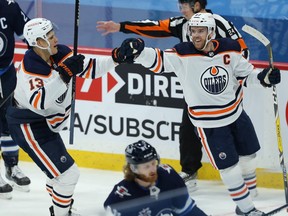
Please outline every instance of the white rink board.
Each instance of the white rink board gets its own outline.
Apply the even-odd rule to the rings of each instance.
[[[110,104],[82,101],[76,101],[76,112],[78,112],[81,117],[85,129],[87,128],[89,117],[93,116],[87,133],[83,132],[80,132],[79,128],[75,127],[74,134],[75,135],[74,140],[75,145],[69,145],[68,148],[78,149],[91,151],[122,154],[127,144],[134,142],[139,139],[145,139],[156,147],[161,157],[175,159],[179,158],[178,142],[179,136],[172,137],[172,130],[179,130],[179,127],[173,126],[173,122],[179,122],[182,114],[180,109],[159,108],[157,107],[133,105],[121,104]],[[64,140],[69,137],[68,131],[62,132],[62,134]],[[102,118],[96,124],[93,119],[97,116]],[[100,133],[95,132],[95,129],[99,130],[102,132]],[[114,128],[111,133],[111,127]],[[162,140],[158,138],[162,136]],[[152,137],[148,139],[147,136]],[[142,125],[146,123],[144,127]]]
[[[108,74],[102,77],[102,87],[103,96],[102,101],[76,100],[76,114],[80,117],[75,119],[74,145],[68,145],[69,135],[68,130],[61,132],[64,141],[67,145],[68,149],[73,149],[98,152],[122,154],[127,144],[134,142],[140,139],[144,139],[154,145],[157,149],[162,158],[171,159],[179,159],[179,137],[178,133],[182,115],[182,110],[178,108],[169,108],[165,107],[124,103],[115,102],[115,93],[125,85],[126,80],[121,80],[115,71],[110,71],[110,75],[117,80],[117,85],[109,91],[106,84],[109,79]],[[245,88],[244,105],[254,124],[262,148],[259,152],[258,156],[257,167],[271,169],[278,172],[280,169],[277,144],[273,104],[272,89],[259,87]],[[282,78],[281,83],[277,86],[280,120],[285,160],[288,161],[288,137],[287,116],[288,110],[287,106],[288,96],[288,68],[286,64],[282,72]],[[93,56],[106,55],[111,52],[99,49],[79,48],[79,52]],[[18,44],[16,51],[16,67],[23,54],[25,49]],[[84,92],[89,90],[91,81],[86,80],[80,89]],[[207,158],[204,153],[203,161],[208,162]],[[178,87],[172,86],[176,89]]]

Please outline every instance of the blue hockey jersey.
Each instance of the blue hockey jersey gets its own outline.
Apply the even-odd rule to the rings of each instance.
[[[114,186],[112,191],[104,203],[104,207],[110,209],[113,215],[124,216],[140,216],[181,215],[181,216],[188,215],[206,215],[200,210],[199,212],[194,200],[189,195],[186,186],[183,180],[170,165],[160,164],[157,170],[158,178],[155,187],[147,188],[142,187],[134,181],[123,180]],[[198,213],[192,213],[195,209]]]
[[[24,24],[30,20],[15,1],[0,0],[0,76],[5,73],[8,68],[12,63],[14,54],[15,43],[14,32],[22,39],[24,39],[22,35],[23,33]]]

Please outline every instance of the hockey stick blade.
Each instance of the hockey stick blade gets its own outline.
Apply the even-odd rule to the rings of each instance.
[[[265,47],[270,44],[270,41],[260,32],[254,28],[250,26],[245,24],[242,28],[243,31],[249,34],[258,40],[265,45]]]
[[[284,205],[279,207],[265,214],[266,216],[270,216],[274,215],[278,213],[284,209],[288,207],[288,204],[286,204]]]
[[[269,56],[269,64],[273,69],[273,57],[271,44],[269,40],[260,32],[254,28],[246,24],[242,27],[242,29],[243,31],[252,36],[259,41],[267,48]]]

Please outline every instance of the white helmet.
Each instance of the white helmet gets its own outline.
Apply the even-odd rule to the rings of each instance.
[[[50,47],[50,44],[47,39],[47,33],[54,29],[53,28],[52,22],[44,18],[34,18],[26,23],[24,27],[23,34],[24,37],[30,46],[36,46],[42,49],[44,49],[37,45],[37,39],[40,38],[44,39],[48,44]]]
[[[188,23],[188,31],[189,37],[191,37],[191,27],[199,26],[200,27],[207,27],[208,31],[206,43],[203,49],[201,50],[205,49],[205,48],[207,44],[210,40],[215,38],[215,33],[216,25],[215,20],[212,14],[210,13],[195,13],[191,18]],[[211,33],[212,33],[212,36],[209,40],[208,38]],[[189,39],[191,39],[192,42],[192,38]]]

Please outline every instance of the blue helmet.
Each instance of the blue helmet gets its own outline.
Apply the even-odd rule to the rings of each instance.
[[[130,164],[136,165],[139,164],[145,163],[155,159],[159,161],[159,158],[157,153],[154,147],[150,145],[150,144],[143,140],[139,140],[139,141],[129,145],[126,147],[125,152],[126,161]]]

